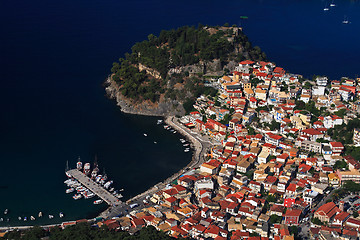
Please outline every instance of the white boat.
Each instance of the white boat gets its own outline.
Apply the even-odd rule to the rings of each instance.
[[[76,165],[78,170],[81,171],[82,167],[82,163],[79,156],[78,160],[77,165]]]
[[[0,218],[0,222],[3,222],[4,219],[2,218]]]
[[[97,205],[98,204],[100,204],[104,201],[101,199],[97,199],[99,200],[95,200],[93,203]]]
[[[335,1],[333,0],[331,4],[330,3],[330,7],[335,7],[337,5],[333,2]]]
[[[349,24],[349,20],[348,20],[347,16],[344,16],[344,20],[341,22],[344,24]]]
[[[22,220],[27,221],[27,217],[23,217],[25,218]]]
[[[70,193],[74,192],[75,189],[73,188],[68,188],[70,189],[66,189],[66,193]]]
[[[146,133],[142,134],[146,137],[147,137],[147,134]]]
[[[48,215],[49,219],[53,219],[55,217],[52,215]]]
[[[180,139],[181,144],[182,143],[185,143],[187,141],[183,139]]]
[[[89,175],[90,173],[90,163],[85,163],[84,168],[84,173],[85,175]]]
[[[35,217],[31,216],[30,219],[32,221],[36,220],[35,219]]]
[[[123,195],[119,193],[119,194],[116,195],[116,197],[120,199],[121,197],[122,199]]]
[[[154,140],[154,144],[157,144],[156,140],[155,142]]]
[[[6,209],[5,209],[4,213],[5,215],[9,213],[7,212],[10,210]]]
[[[59,214],[60,219],[61,218],[65,217],[64,216],[64,215],[61,211]]]
[[[189,146],[189,144],[183,144],[184,147]]]
[[[38,215],[38,217],[42,217],[42,215],[43,215],[41,211],[40,211]]]
[[[20,222],[22,220],[21,216],[19,216],[18,219]]]
[[[189,152],[191,150],[187,148],[187,149],[184,150],[184,152]]]
[[[121,192],[125,190],[123,189],[118,190]]]
[[[163,120],[157,120],[157,123],[158,125],[163,123]]]
[[[322,10],[327,11],[331,10],[327,7],[326,7]]]
[[[174,134],[178,132],[176,131],[173,132]]]
[[[82,198],[82,195],[80,194],[75,194],[73,197],[74,200],[77,200]]]

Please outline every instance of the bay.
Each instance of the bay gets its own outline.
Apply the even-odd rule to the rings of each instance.
[[[149,34],[159,34],[161,30],[202,23],[210,25],[237,24],[242,26],[254,45],[259,45],[266,53],[270,60],[290,71],[310,77],[314,74],[323,74],[335,79],[343,76],[356,77],[359,73],[358,67],[360,8],[358,1],[336,1],[337,6],[328,12],[323,11],[326,1],[275,0],[197,1],[124,0],[54,1],[19,1],[1,0],[0,5],[0,77],[2,85],[0,89],[0,167],[1,171],[0,192],[0,218],[4,209],[8,208],[11,221],[0,225],[11,225],[28,224],[33,222],[19,222],[17,216],[36,216],[39,211],[57,216],[52,220],[44,219],[34,222],[38,224],[59,222],[57,215],[60,211],[65,213],[65,220],[85,218],[94,216],[107,206],[94,206],[90,201],[82,200],[76,201],[64,193],[64,171],[66,159],[74,167],[78,155],[86,162],[93,162],[94,156],[98,156],[100,166],[114,180],[116,188],[124,188],[125,199],[140,193],[173,173],[190,162],[191,154],[183,152],[183,148],[178,140],[180,136],[171,134],[156,124],[157,118],[122,114],[113,101],[107,99],[102,84],[109,73],[112,63],[129,51],[134,42],[145,40]],[[351,24],[341,24],[345,14],[349,19]],[[244,15],[249,16],[248,20],[239,20]]]

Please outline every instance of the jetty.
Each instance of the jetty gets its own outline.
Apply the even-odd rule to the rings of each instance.
[[[85,187],[91,191],[95,194],[110,206],[116,206],[121,204],[122,202],[108,191],[87,176],[83,173],[80,171],[76,169],[72,169],[65,172],[70,175],[78,181]]]

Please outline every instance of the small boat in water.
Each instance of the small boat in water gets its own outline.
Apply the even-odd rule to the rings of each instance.
[[[61,218],[65,217],[64,216],[64,215],[61,211],[59,214],[60,219]]]
[[[24,217],[24,221],[27,221],[27,217]]]
[[[147,137],[147,134],[146,133],[142,134],[146,137]]]
[[[93,203],[96,205],[100,204],[104,201],[101,199],[97,199],[99,200],[95,200]]]
[[[74,200],[77,200],[82,198],[82,195],[80,194],[75,194],[73,197]]]
[[[337,5],[333,2],[335,1],[333,0],[331,4],[330,3],[330,7],[335,7]]]
[[[3,222],[4,219],[2,218],[0,218],[0,222]]]
[[[55,217],[52,215],[48,215],[49,219],[53,219]]]
[[[191,149],[187,148],[183,151],[185,152],[189,152],[190,150]]]
[[[78,170],[81,171],[82,169],[82,165],[83,165],[79,156],[78,160],[77,165],[76,165]]]
[[[348,20],[347,16],[344,16],[344,20],[341,22],[344,24],[349,24],[349,20]]]
[[[66,193],[70,193],[74,192],[75,189],[73,188],[68,188],[70,189],[66,189]]]
[[[7,212],[10,210],[6,209],[5,209],[4,213],[5,215],[9,213]]]
[[[35,217],[31,216],[30,219],[32,221],[36,220],[35,219]]]
[[[162,124],[163,120],[157,120],[157,124],[160,125],[158,124]]]
[[[22,220],[21,216],[19,216],[18,219],[20,222]]]
[[[38,215],[38,217],[42,217],[42,215],[43,215],[41,211],[40,211]]]

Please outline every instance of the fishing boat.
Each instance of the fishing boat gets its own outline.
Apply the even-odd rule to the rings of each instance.
[[[31,216],[30,215],[30,220],[33,221],[35,220],[35,217]]]
[[[74,192],[75,189],[73,188],[68,188],[70,189],[66,189],[66,193],[70,193]]]
[[[99,171],[97,160],[97,156],[95,154],[94,167],[94,168],[92,172],[91,173],[91,179],[95,179]]]
[[[52,215],[48,215],[49,219],[53,219],[55,217]]]
[[[82,163],[80,157],[78,157],[78,160],[77,165],[76,165],[78,170],[81,171],[82,169]]]
[[[96,205],[100,204],[104,201],[101,199],[97,199],[99,200],[95,200],[93,203]]]
[[[64,215],[61,211],[59,214],[60,219],[61,218],[65,217],[64,216]]]

